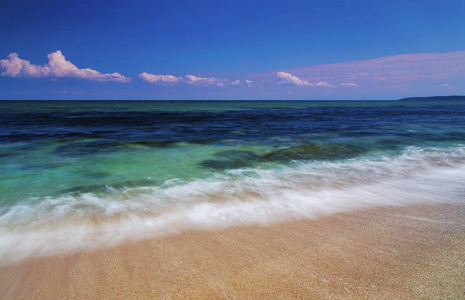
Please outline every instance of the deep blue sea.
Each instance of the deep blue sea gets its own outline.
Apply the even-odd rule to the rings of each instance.
[[[122,242],[156,237],[194,229],[217,229],[231,226],[262,225],[375,207],[420,204],[464,203],[465,163],[465,102],[336,101],[0,101],[0,261],[11,261],[34,255],[46,255],[92,247],[115,245]]]

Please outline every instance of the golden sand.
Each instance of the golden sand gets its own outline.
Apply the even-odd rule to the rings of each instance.
[[[339,214],[314,220],[307,220],[264,227],[243,227],[217,231],[192,231],[173,236],[110,248],[44,258],[36,258],[0,268],[0,293],[3,299],[259,299],[465,299],[465,210],[464,206],[444,205],[389,208]]]

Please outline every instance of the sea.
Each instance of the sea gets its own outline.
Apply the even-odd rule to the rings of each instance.
[[[31,257],[60,254],[177,234],[190,230],[214,230],[237,226],[259,226],[304,219],[311,219],[343,212],[390,206],[453,204],[465,205],[465,101],[143,101],[0,101],[0,262],[7,263]]]

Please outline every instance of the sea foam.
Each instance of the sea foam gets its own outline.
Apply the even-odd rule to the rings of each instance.
[[[232,226],[265,225],[293,220],[316,218],[325,215],[374,207],[419,204],[452,203],[463,203],[463,179],[465,175],[465,146],[452,148],[409,148],[398,156],[368,156],[341,161],[305,162],[272,169],[238,169],[216,174],[208,178],[189,181],[170,180],[159,186],[116,189],[108,187],[106,192],[94,193],[69,193],[56,197],[32,198],[3,209],[0,216],[0,261],[7,263],[33,256],[50,255],[87,248],[112,246],[128,241],[134,241],[164,236],[188,230],[213,230]]]

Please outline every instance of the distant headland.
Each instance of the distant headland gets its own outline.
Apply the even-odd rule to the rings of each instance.
[[[419,97],[411,97],[399,99],[398,101],[465,101],[465,96],[455,95],[451,95],[453,96],[439,96]]]

